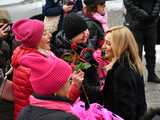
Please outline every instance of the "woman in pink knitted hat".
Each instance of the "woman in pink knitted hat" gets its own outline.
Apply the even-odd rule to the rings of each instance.
[[[44,56],[53,55],[55,55],[54,54],[50,52],[50,42],[51,34],[45,31],[44,30],[44,23],[38,20],[24,19],[16,21],[13,25],[12,30],[15,36],[15,38],[16,40],[21,42],[21,45],[16,48],[13,53],[12,57],[13,77],[13,85],[14,99],[15,107],[14,116],[14,120],[16,120],[17,117],[19,113],[22,108],[29,104],[29,97],[33,92],[32,87],[30,83],[29,78],[31,74],[31,72],[30,68],[20,64],[20,59],[25,55],[29,53],[37,52],[43,54]],[[73,100],[76,99],[79,93],[78,87],[74,85],[70,88],[72,88],[68,94],[68,96],[74,97],[75,96],[76,96],[76,98],[72,98]],[[40,67],[46,67],[40,64],[39,63],[39,69],[41,69]],[[74,94],[75,94],[77,95],[73,95]]]
[[[21,114],[18,118],[18,120],[25,120],[23,119],[31,120],[35,120],[33,119],[40,120],[40,119],[47,120],[80,120],[73,114],[71,102],[68,96],[68,94],[71,85],[78,81],[82,81],[84,77],[84,73],[80,72],[76,73],[78,74],[73,73],[72,75],[72,69],[70,65],[64,61],[62,59],[58,58],[53,54],[47,53],[49,54],[44,54],[38,51],[37,52],[33,52],[29,54],[23,56],[20,60],[20,64],[31,69],[31,75],[29,79],[33,89],[33,94],[31,95],[29,100],[30,104],[22,110]],[[42,69],[38,66],[43,66],[43,69]]]
[[[22,42],[21,43],[21,45],[16,48],[13,52],[13,54],[11,60],[12,67],[13,71],[13,83],[14,101],[15,105],[14,112],[14,120],[16,120],[17,116],[20,111],[24,106],[28,105],[29,101],[28,98],[30,97],[28,96],[32,94],[32,88],[28,80],[30,75],[30,71],[28,68],[24,67],[19,64],[19,60],[22,56],[31,52],[36,51],[37,48],[40,41],[45,38],[46,39],[47,39],[49,43],[51,35],[47,33],[44,34],[44,27],[43,22],[42,22],[38,20],[23,19],[15,22],[12,27],[12,32],[14,33],[16,41]],[[48,47],[47,49],[49,49]]]

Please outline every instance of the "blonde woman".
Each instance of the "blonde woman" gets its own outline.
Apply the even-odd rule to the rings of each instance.
[[[105,58],[110,60],[110,64],[106,66],[105,65],[105,69],[108,73],[106,77],[106,80],[105,85],[103,90],[104,98],[104,105],[106,108],[119,115],[126,120],[137,120],[145,113],[146,109],[146,103],[144,90],[143,71],[143,67],[144,67],[139,56],[139,52],[138,47],[132,33],[131,32],[127,27],[121,26],[115,26],[108,30],[107,34],[105,36],[105,41],[102,47],[102,51],[103,50],[105,54],[104,53]]]

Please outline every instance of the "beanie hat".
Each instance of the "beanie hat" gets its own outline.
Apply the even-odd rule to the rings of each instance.
[[[0,9],[0,22],[3,20],[7,20],[5,21],[10,22],[10,17],[8,11],[3,9]]]
[[[44,25],[42,21],[37,20],[33,19],[22,19],[17,21],[13,24],[12,29],[13,33],[15,34],[15,38],[17,41],[21,41],[24,46],[29,47],[36,47],[37,45],[41,39],[43,34],[44,29]]]
[[[84,0],[84,4],[87,6],[94,5],[102,3],[103,3],[107,0]]]
[[[84,19],[78,15],[74,13],[72,13],[68,14],[67,16],[65,16],[64,20],[64,24],[63,28],[64,26],[64,31],[65,35],[68,39],[72,39],[73,38],[79,34],[87,29],[87,25]]]
[[[23,56],[20,60],[20,64],[21,64],[27,67],[31,68],[31,73],[30,80],[33,90],[33,92],[39,95],[43,95],[45,96],[52,95],[56,92],[62,87],[65,85],[69,77],[72,72],[72,69],[68,63],[61,59],[56,57],[54,54],[48,55],[50,56],[45,56],[40,53],[36,52],[34,53],[30,53]]]

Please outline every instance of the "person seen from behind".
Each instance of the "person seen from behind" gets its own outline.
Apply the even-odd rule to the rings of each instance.
[[[41,47],[46,48],[44,49],[49,49],[49,43],[51,35],[47,33],[44,32],[44,27],[43,22],[42,22],[38,20],[24,19],[22,19],[15,22],[12,27],[12,30],[14,34],[16,41],[22,42],[21,43],[21,45],[17,46],[13,52],[13,54],[11,60],[12,67],[13,71],[13,79],[12,77],[13,82],[13,86],[14,102],[15,106],[14,107],[14,120],[16,120],[18,115],[20,111],[24,106],[28,105],[29,101],[29,97],[32,93],[33,91],[31,85],[29,81],[30,71],[29,69],[25,67],[20,65],[19,62],[20,58],[24,55],[37,50],[38,49],[42,50],[41,49]],[[43,43],[43,46],[38,45],[41,43],[41,44]],[[47,42],[42,42],[46,40]]]
[[[27,67],[31,69],[31,73],[32,73],[29,79],[30,82],[33,89],[33,93],[30,97],[29,101],[29,105],[22,110],[19,117],[18,116],[18,120],[37,120],[41,119],[46,120],[79,120],[79,118],[73,114],[71,102],[68,96],[69,89],[73,82],[75,82],[79,81],[78,83],[80,86],[84,78],[84,73],[82,72],[72,73],[72,69],[70,65],[66,62],[59,58],[58,58],[53,54],[44,54],[40,52],[35,52],[26,55],[21,58],[20,63],[22,65]],[[42,69],[38,66],[43,66],[43,69]]]

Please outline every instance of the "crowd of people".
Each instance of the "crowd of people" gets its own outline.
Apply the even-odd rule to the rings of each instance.
[[[22,19],[15,21],[11,26],[9,19],[4,15],[0,15],[0,68],[2,71],[0,74],[0,85],[5,81],[1,76],[5,76],[7,71],[11,71],[7,75],[12,84],[13,102],[0,97],[0,119],[5,120],[64,120],[149,120],[160,119],[160,115],[157,108],[152,116],[147,114],[147,107],[145,95],[143,74],[144,72],[144,66],[142,62],[142,53],[143,43],[145,48],[148,73],[148,82],[153,82],[160,83],[160,80],[155,72],[155,47],[157,36],[156,27],[160,10],[160,0],[149,1],[123,0],[127,11],[125,25],[114,26],[109,28],[107,19],[106,0],[68,0],[64,1],[60,0],[47,0],[42,9],[44,17],[60,17],[58,24],[57,30],[52,32],[45,28],[45,23],[37,19]],[[0,95],[4,91],[0,88]]]

